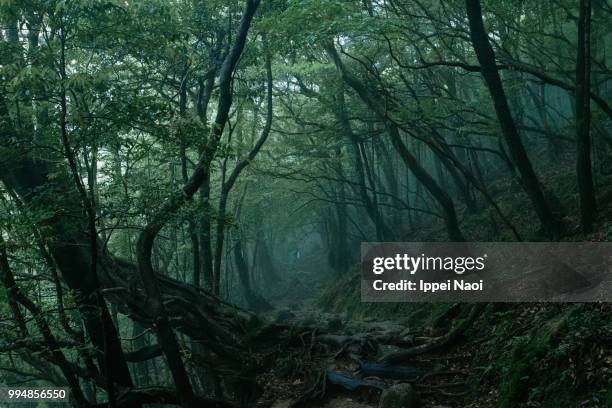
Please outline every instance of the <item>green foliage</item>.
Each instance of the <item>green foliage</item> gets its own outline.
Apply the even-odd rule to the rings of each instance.
[[[451,305],[371,305],[360,303],[358,274],[330,269],[358,252],[358,242],[377,239],[377,216],[392,226],[398,240],[446,240],[439,205],[405,165],[389,137],[387,123],[390,119],[401,127],[400,137],[425,171],[450,195],[467,238],[478,240],[514,240],[497,213],[454,164],[444,167],[437,146],[444,146],[483,186],[525,239],[542,239],[533,209],[509,161],[488,88],[484,84],[469,37],[464,1],[262,0],[232,81],[232,109],[207,173],[209,186],[171,215],[155,240],[153,263],[157,272],[187,284],[195,277],[195,240],[210,236],[211,249],[216,249],[220,232],[225,232],[226,245],[220,250],[221,298],[234,303],[242,297],[232,252],[240,238],[249,269],[248,283],[268,297],[303,278],[300,268],[307,269],[328,288],[316,305],[355,320],[394,317],[407,324],[436,329]],[[100,245],[117,257],[134,261],[137,236],[173,193],[182,188],[211,143],[210,136],[219,96],[219,68],[235,39],[244,4],[240,1],[203,0],[18,1],[0,0],[0,94],[8,112],[1,119],[0,171],[20,169],[26,157],[45,171],[42,187],[30,192],[11,188],[15,180],[5,180],[0,201],[0,227],[22,290],[42,308],[56,335],[69,337],[60,320],[53,260],[43,252],[58,244],[53,222],[59,218],[85,220],[65,226],[65,233],[87,243],[88,231],[82,200],[93,198]],[[570,234],[578,211],[574,170],[574,94],[576,42],[576,1],[482,0],[486,27],[501,67],[514,60],[569,86],[542,85],[534,75],[509,69],[500,70],[505,93],[540,182],[561,202]],[[612,328],[606,311],[563,307],[534,312],[533,322],[515,314],[523,305],[505,314],[486,313],[492,338],[479,342],[477,361],[487,355],[498,359],[483,370],[501,391],[500,406],[563,406],[564,401],[596,405],[612,399],[608,373],[593,361],[610,353],[601,346]],[[594,167],[601,199],[601,225],[588,239],[612,238],[609,216],[609,118],[593,104]],[[593,92],[609,101],[610,15],[602,8],[593,13]],[[266,58],[272,65],[272,122],[270,136],[230,190],[225,215],[220,211],[220,199],[231,173],[250,153],[264,130],[268,106]],[[385,119],[378,116],[340,75],[323,47],[334,44],[349,71],[383,102]],[[78,190],[66,161],[66,135],[87,195],[66,204],[64,194]],[[74,292],[63,293],[70,327],[81,327]],[[121,311],[117,322],[123,338],[131,338],[134,324]],[[290,355],[281,364],[287,376],[302,369],[299,360]],[[80,349],[66,349],[69,360],[81,367],[88,338]],[[0,366],[34,370],[26,360],[15,362],[2,354]],[[10,318],[4,290],[0,288],[0,315]],[[296,263],[291,254],[308,246],[307,261]],[[262,240],[268,246],[270,262],[261,264]],[[246,337],[262,339],[257,321]],[[577,358],[594,368],[588,372],[577,367]],[[361,187],[378,214],[369,212]],[[41,336],[26,312],[33,337]],[[185,353],[190,364],[197,365],[193,354]],[[319,289],[308,279],[308,290],[315,292]],[[13,335],[2,332],[0,342]]]

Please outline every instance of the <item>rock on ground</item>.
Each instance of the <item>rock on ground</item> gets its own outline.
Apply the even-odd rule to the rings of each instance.
[[[390,387],[384,390],[381,396],[379,403],[378,408],[418,408],[420,405],[418,395],[417,393],[411,385],[406,383],[401,383]]]

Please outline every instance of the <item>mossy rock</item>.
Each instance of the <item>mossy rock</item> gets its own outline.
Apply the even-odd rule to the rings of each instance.
[[[390,387],[384,390],[379,401],[378,408],[416,408],[420,407],[420,401],[417,393],[411,385],[406,383],[401,383]]]

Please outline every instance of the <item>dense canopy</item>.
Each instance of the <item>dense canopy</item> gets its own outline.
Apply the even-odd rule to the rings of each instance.
[[[300,308],[332,289],[336,283],[355,288],[360,241],[475,241],[606,240],[611,237],[612,77],[612,7],[606,0],[298,0],[6,0],[0,5],[0,384],[68,387],[72,406],[140,406],[153,403],[195,406],[252,406],[266,395],[267,374],[281,356],[301,341],[317,342],[303,337],[305,322],[281,324],[265,318],[283,307]],[[464,322],[473,322],[482,307],[466,308]]]

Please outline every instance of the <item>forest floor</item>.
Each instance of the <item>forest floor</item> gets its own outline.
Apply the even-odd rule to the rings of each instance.
[[[262,382],[265,392],[260,398],[258,406],[277,408],[307,407],[350,408],[378,407],[383,389],[402,383],[410,383],[418,395],[420,402],[418,406],[443,408],[465,406],[462,401],[469,390],[468,380],[473,349],[471,344],[463,344],[451,351],[447,350],[417,356],[406,364],[391,366],[397,372],[374,375],[362,371],[363,363],[376,364],[377,359],[387,353],[401,349],[395,345],[383,344],[387,339],[389,343],[414,344],[426,331],[428,336],[441,334],[424,328],[405,324],[401,319],[382,319],[378,317],[349,317],[343,312],[323,312],[326,306],[317,295],[324,292],[329,283],[320,278],[324,263],[316,262],[291,271],[294,280],[286,285],[282,295],[275,301],[282,306],[275,314],[274,318],[277,323],[305,327],[303,335],[303,347],[283,360]],[[351,294],[341,294],[347,287],[345,279],[340,281],[346,285],[337,292],[332,289],[328,295],[338,299],[350,299]],[[483,399],[483,405],[470,405],[475,408],[491,406]]]
[[[422,326],[410,324],[405,320],[382,320],[376,317],[343,320],[340,314],[315,311],[283,311],[279,314],[281,321],[306,327],[301,336],[303,345],[279,360],[276,366],[261,382],[265,390],[257,406],[277,408],[306,407],[348,408],[376,407],[395,408],[395,405],[381,404],[381,391],[402,383],[409,383],[419,402],[401,407],[443,408],[460,407],[474,408],[497,407],[574,407],[595,408],[612,406],[612,322],[604,317],[612,315],[611,305],[522,305],[490,305],[468,330],[447,346],[434,351],[416,355],[398,364],[380,364],[380,358],[388,353],[428,341],[444,334],[468,308],[446,305],[446,309],[430,305],[429,311],[435,318]]]
[[[301,344],[282,357],[266,377],[258,379],[265,391],[257,403],[260,407],[396,408],[380,403],[382,390],[401,383],[410,383],[420,402],[403,408],[452,408],[456,407],[477,408],[495,407],[506,408],[612,408],[612,304],[489,304],[469,327],[451,342],[430,352],[417,354],[391,367],[376,366],[387,353],[426,343],[447,333],[468,315],[472,304],[368,304],[360,301],[359,274],[354,271],[338,276],[320,258],[316,261],[287,265],[286,276],[292,276],[272,302],[278,309],[271,318],[277,322],[302,328],[299,334]],[[612,237],[612,177],[607,175],[599,180],[600,223],[593,233],[585,237],[579,232],[577,218],[566,216],[567,241],[610,241]],[[520,230],[529,232],[523,239],[530,241],[541,240],[534,220],[516,183],[502,181],[495,187],[505,211],[510,214]],[[498,229],[489,210],[463,218],[467,236],[494,241],[515,240],[507,231]],[[565,205],[567,214],[577,214],[574,180],[554,166],[540,169],[547,185],[557,186],[556,193]],[[423,228],[409,240],[434,241],[445,240],[443,229]]]
[[[489,304],[468,328],[447,345],[391,365],[381,365],[381,358],[390,353],[429,342],[449,332],[467,317],[473,304],[368,304],[360,301],[359,274],[350,274],[326,280],[320,272],[326,266],[317,263],[290,271],[295,280],[287,283],[275,303],[279,306],[270,318],[276,323],[299,328],[299,344],[287,350],[265,377],[257,379],[264,389],[257,406],[279,408],[305,407],[354,408],[376,407],[391,408],[396,406],[381,403],[382,391],[403,382],[410,384],[419,401],[413,405],[400,405],[405,408],[473,408],[502,407],[601,408],[612,407],[612,304]]]
[[[360,329],[365,331],[355,337],[358,344],[332,346],[318,352],[316,356],[308,363],[309,367],[303,372],[310,373],[311,378],[299,378],[287,377],[287,381],[279,381],[279,377],[272,376],[266,384],[266,392],[262,398],[262,406],[267,405],[268,401],[274,400],[271,406],[275,408],[288,408],[297,406],[339,408],[377,407],[381,397],[382,389],[401,383],[410,383],[420,398],[420,407],[455,407],[462,406],[463,397],[468,391],[467,379],[472,358],[469,348],[459,348],[450,352],[439,352],[415,357],[409,364],[394,366],[404,372],[397,373],[398,379],[379,377],[372,375],[364,375],[360,370],[362,362],[374,363],[378,352],[392,347],[381,346],[379,351],[374,343],[368,344],[368,337],[401,335],[397,323],[389,321],[361,322]],[[321,372],[320,377],[312,381],[312,373]]]

